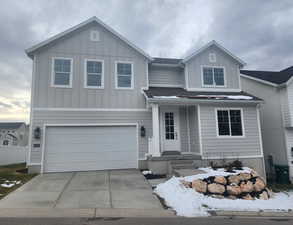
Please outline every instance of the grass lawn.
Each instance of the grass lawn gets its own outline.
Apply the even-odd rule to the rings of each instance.
[[[13,164],[5,166],[0,166],[0,199],[4,197],[9,193],[13,191],[27,182],[35,176],[37,174],[28,174],[26,169],[26,165],[27,164],[24,163],[20,164]],[[5,186],[7,187],[2,187]]]

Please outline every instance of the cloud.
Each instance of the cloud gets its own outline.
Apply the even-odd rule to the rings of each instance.
[[[276,1],[272,0],[237,1],[233,0],[220,1],[216,0],[101,0],[86,0],[82,1],[74,0],[54,0],[50,1],[44,0],[2,0],[0,10],[0,63],[0,102],[8,105],[0,105],[0,119],[27,119],[30,91],[30,85],[32,62],[24,53],[25,49],[47,38],[73,26],[95,15],[126,37],[153,56],[172,57],[180,57],[189,49],[194,47],[198,48],[213,39],[218,41],[248,64],[247,69],[261,69],[278,70],[293,65],[293,47],[291,43],[293,38],[293,20],[289,18],[293,13],[293,2],[289,0]],[[13,109],[14,113],[7,114]]]

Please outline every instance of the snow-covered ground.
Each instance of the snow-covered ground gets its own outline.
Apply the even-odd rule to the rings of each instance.
[[[10,188],[16,185],[18,185],[22,182],[20,181],[12,181],[6,180],[4,183],[0,184],[0,186],[6,188]]]
[[[235,200],[225,199],[218,199],[207,196],[197,192],[191,188],[187,188],[180,182],[181,180],[190,181],[197,179],[202,179],[211,176],[219,175],[224,176],[230,175],[235,173],[230,173],[224,172],[224,169],[214,170],[207,168],[200,168],[200,170],[204,170],[206,173],[182,178],[174,177],[163,183],[158,185],[154,192],[164,199],[166,204],[177,212],[177,215],[190,217],[199,216],[209,216],[208,210],[244,211],[257,211],[261,210],[268,211],[286,211],[293,210],[293,192],[285,193],[275,193],[273,197],[268,200],[245,200],[239,199]],[[251,172],[250,168],[244,168],[244,170],[236,171],[236,173]]]

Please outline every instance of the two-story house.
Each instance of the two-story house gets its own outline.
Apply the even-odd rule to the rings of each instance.
[[[27,130],[28,126],[23,122],[0,122],[0,146],[27,146],[28,142],[27,140],[28,140]]]
[[[265,101],[260,111],[261,117],[261,126],[262,130],[264,154],[265,158],[267,172],[269,176],[273,177],[275,172],[274,165],[287,166],[289,167],[289,176],[292,182],[293,180],[293,81],[293,66],[280,71],[265,71],[245,70],[241,70],[241,80],[243,89],[260,97]]]
[[[176,159],[195,159],[205,160],[240,159],[245,165],[253,167],[263,174],[264,167],[258,106],[263,100],[241,91],[240,72],[244,62],[214,41],[182,59],[154,58],[149,55],[95,17],[26,50],[27,54],[33,61],[30,146],[28,165],[30,171],[45,172],[56,172],[131,168],[160,167],[162,172],[172,155],[176,155]]]

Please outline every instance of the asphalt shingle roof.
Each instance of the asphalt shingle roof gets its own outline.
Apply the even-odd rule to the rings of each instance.
[[[23,124],[25,123],[21,122],[0,122],[0,129],[17,129]]]
[[[183,59],[169,58],[153,58],[153,59],[152,63],[165,64],[179,64],[182,60]]]
[[[278,85],[287,82],[293,75],[293,66],[292,66],[280,71],[265,71],[247,70],[241,70],[240,72],[245,75],[256,78],[273,83]]]
[[[205,100],[222,100],[241,101],[243,100],[248,101],[261,101],[263,100],[252,95],[242,91],[240,92],[206,92],[188,91],[182,88],[177,88],[157,87],[151,87],[147,90],[143,90],[148,98],[165,98],[163,97],[169,98],[167,97],[174,98],[196,99]]]

